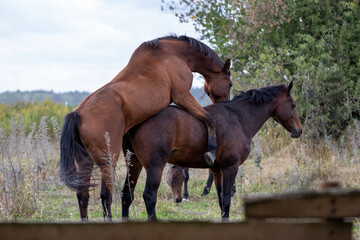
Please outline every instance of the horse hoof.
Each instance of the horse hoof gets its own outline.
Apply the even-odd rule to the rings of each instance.
[[[205,162],[208,164],[206,165],[213,166],[216,158],[215,155],[210,152],[206,152],[204,155]]]
[[[207,190],[204,190],[202,194],[201,195],[201,196],[205,196],[209,194],[209,190],[205,189]]]
[[[186,198],[183,198],[182,201],[184,202],[188,202],[190,201]]]

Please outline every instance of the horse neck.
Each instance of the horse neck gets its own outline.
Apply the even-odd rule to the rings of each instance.
[[[247,103],[245,100],[244,102],[236,103],[236,107],[234,108],[237,113],[238,116],[243,127],[243,129],[248,137],[252,139],[255,135],[269,118],[270,118],[271,114],[274,110],[275,104],[275,102],[265,103],[259,104]]]
[[[198,50],[194,47],[190,46],[188,42],[184,41],[164,40],[161,45],[163,47],[168,49],[169,51],[174,52],[176,56],[182,59],[188,66],[192,72],[197,72],[203,75],[203,76],[207,76],[210,72],[220,72],[222,69],[222,67],[212,61],[210,58],[206,57],[205,53]]]

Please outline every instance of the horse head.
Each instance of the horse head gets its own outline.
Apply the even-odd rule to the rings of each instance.
[[[301,136],[302,132],[302,126],[297,112],[295,108],[296,106],[292,98],[290,93],[293,86],[293,81],[292,81],[287,85],[286,90],[280,97],[276,106],[274,110],[271,115],[273,119],[279,123],[287,130],[291,133],[290,137],[294,138],[297,138]]]
[[[171,187],[173,199],[176,203],[178,203],[182,201],[182,186],[185,179],[185,175],[184,170],[182,167],[174,166],[176,165],[171,165],[169,168],[167,178],[167,184]]]
[[[213,103],[219,102],[227,100],[230,100],[230,90],[232,86],[230,67],[231,63],[230,59],[227,59],[221,71],[217,72],[209,72],[203,77],[205,78],[204,89],[205,92],[210,98]]]

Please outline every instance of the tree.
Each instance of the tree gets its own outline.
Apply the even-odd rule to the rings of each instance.
[[[202,38],[208,40],[221,56],[233,58],[233,66],[232,71],[236,89],[246,90],[250,88],[285,82],[291,79],[295,80],[298,109],[308,133],[315,138],[330,134],[338,137],[353,119],[360,119],[360,86],[359,82],[360,70],[360,18],[359,1],[305,0],[301,1],[283,0],[238,0],[234,1],[220,0],[215,1],[205,0],[178,0],[176,1],[163,1],[162,8],[172,10],[180,21],[189,21],[193,22],[195,29],[202,34]]]

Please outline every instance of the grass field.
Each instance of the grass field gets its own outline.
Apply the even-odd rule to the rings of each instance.
[[[292,139],[277,125],[270,122],[262,132],[255,138],[251,154],[247,161],[241,166],[236,179],[236,193],[232,201],[230,216],[230,221],[239,221],[244,219],[244,214],[242,201],[243,197],[249,194],[264,193],[276,193],[293,190],[308,190],[315,189],[318,183],[324,180],[339,181],[344,188],[360,188],[360,151],[360,122],[355,122],[354,127],[348,130],[344,136],[337,141],[328,138],[324,141],[316,144],[306,141],[305,137],[298,139]],[[7,135],[0,127],[0,221],[4,222],[13,221],[29,222],[79,221],[78,203],[74,192],[70,190],[59,181],[58,174],[59,148],[59,128],[57,122],[48,127],[44,122],[27,134],[23,129],[20,122],[14,121],[11,133]],[[175,204],[171,198],[171,191],[166,182],[166,169],[163,175],[162,183],[159,189],[156,209],[158,218],[162,220],[191,220],[220,221],[220,212],[216,193],[214,187],[208,196],[200,196],[208,175],[208,169],[191,169],[189,184],[189,202]],[[117,167],[114,188],[113,217],[115,221],[121,221],[121,191],[126,171],[124,158],[120,157]],[[147,217],[144,203],[142,197],[146,175],[143,171],[135,191],[135,198],[130,210],[130,220],[146,221]],[[89,221],[103,221],[98,186],[90,191]],[[360,224],[357,220],[353,231],[355,239],[360,239]],[[50,127],[56,133],[56,137],[50,137],[48,133]],[[98,183],[99,173],[97,169],[94,174],[94,181]]]

